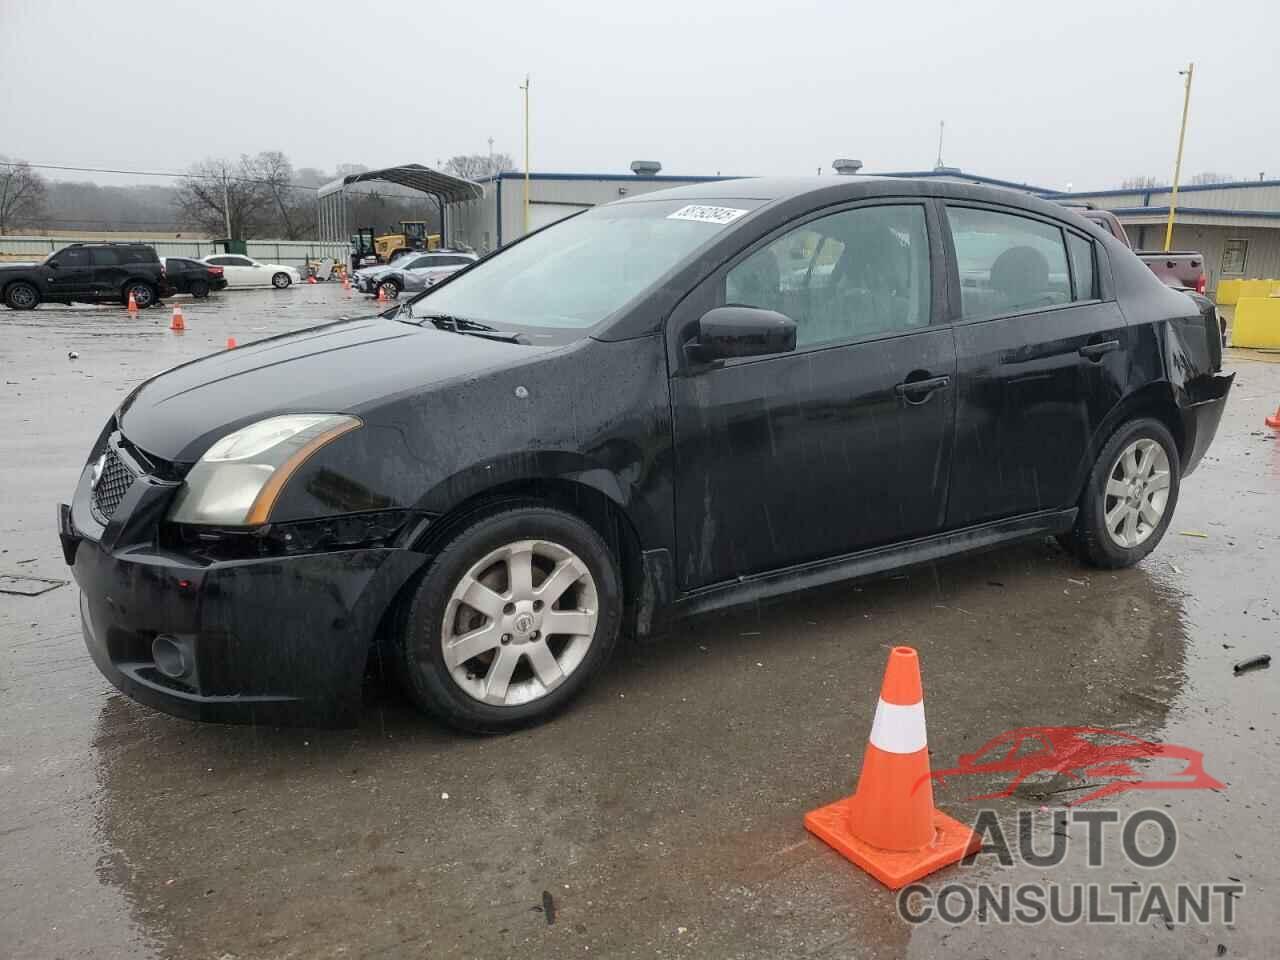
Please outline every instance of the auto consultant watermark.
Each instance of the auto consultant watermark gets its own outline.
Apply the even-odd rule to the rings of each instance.
[[[1245,894],[1245,885],[1238,881],[1188,883],[1095,881],[1062,884],[1042,881],[969,883],[954,880],[941,883],[917,882],[900,889],[897,899],[898,914],[909,923],[918,924],[937,919],[950,924],[1036,924],[1048,922],[1062,924],[1234,923],[1238,899]],[[1011,844],[994,811],[982,810],[973,827],[983,840],[982,849],[961,863],[961,869],[993,857],[1002,867],[1021,863],[1044,870],[1061,865],[1067,856],[1066,829],[1070,824],[1084,826],[1089,868],[1102,868],[1108,862],[1106,836],[1110,829],[1119,832],[1119,861],[1149,870],[1165,866],[1175,858],[1179,835],[1173,818],[1163,810],[1141,810],[1123,817],[1116,810],[1073,810],[1056,814],[1047,850],[1036,848],[1036,814],[1027,809],[1018,813],[1015,843]]]
[[[921,881],[902,887],[897,896],[898,914],[911,925],[938,920],[950,924],[1188,924],[1233,923],[1246,885],[1231,876],[1207,882],[1163,882],[1155,872],[1175,861],[1180,837],[1174,818],[1162,809],[1143,809],[1123,815],[1114,809],[1083,809],[1082,804],[1122,792],[1144,790],[1223,789],[1223,784],[1205,771],[1200,751],[1146,740],[1121,732],[1089,727],[1027,727],[1002,733],[971,754],[962,755],[955,767],[934,772],[928,779],[937,784],[958,777],[978,776],[1006,781],[1002,788],[970,799],[1010,797],[1027,778],[1039,773],[1064,779],[1077,795],[1062,811],[1020,809],[1010,834],[993,810],[981,810],[972,828],[983,840],[981,849],[960,863],[961,871],[976,865],[1029,866],[1042,875],[1034,881]],[[1151,882],[1107,880],[1053,883],[1052,871],[1066,862],[1068,836],[1084,838],[1086,868],[1137,867]]]

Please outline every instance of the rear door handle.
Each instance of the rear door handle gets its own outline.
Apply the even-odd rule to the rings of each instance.
[[[949,386],[951,378],[947,375],[912,381],[905,381],[896,385],[894,391],[896,395],[904,398],[910,403],[920,403],[927,399],[934,391]]]
[[[1119,340],[1108,340],[1102,342],[1089,344],[1080,348],[1078,352],[1080,356],[1092,360],[1098,360],[1105,354],[1119,349],[1121,345]]]

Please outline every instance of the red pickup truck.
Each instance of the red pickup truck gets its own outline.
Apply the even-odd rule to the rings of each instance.
[[[1189,251],[1145,251],[1133,250],[1166,285],[1191,290],[1204,295],[1207,283],[1207,275],[1204,269],[1204,259],[1202,253]],[[1092,221],[1114,236],[1128,247],[1133,248],[1123,225],[1112,212],[1084,205],[1076,210],[1080,215]]]

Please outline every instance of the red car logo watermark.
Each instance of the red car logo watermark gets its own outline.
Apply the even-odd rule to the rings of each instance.
[[[1187,747],[1150,741],[1127,733],[1095,727],[1021,727],[999,734],[974,753],[961,755],[956,767],[931,772],[929,779],[942,783],[958,776],[1009,776],[1007,784],[1002,790],[967,798],[974,801],[1010,797],[1023,781],[1034,774],[1064,775],[1081,781],[1080,790],[1104,781],[1095,789],[1067,803],[1073,805],[1132,790],[1199,789],[1221,789],[1225,785],[1204,771],[1202,752]]]

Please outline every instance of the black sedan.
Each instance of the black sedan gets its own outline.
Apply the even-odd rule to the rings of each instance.
[[[167,283],[171,291],[178,294],[185,293],[199,299],[207,297],[210,292],[225,289],[227,284],[223,269],[197,260],[175,257],[167,257],[163,259]]]
[[[374,653],[396,668],[420,708],[464,729],[498,731],[542,719],[570,700],[605,664],[621,631],[644,633],[668,619],[1029,537],[1056,535],[1087,564],[1110,568],[1133,565],[1157,546],[1172,520],[1180,485],[1212,442],[1232,380],[1220,372],[1221,340],[1187,297],[1166,287],[1129,250],[1069,210],[1019,193],[946,182],[855,178],[724,181],[655,193],[596,208],[528,236],[384,314],[329,324],[190,362],[144,383],[107,419],[59,524],[64,549],[79,584],[85,641],[102,673],[129,696],[179,715],[214,720],[351,723],[360,708],[362,674]]]

